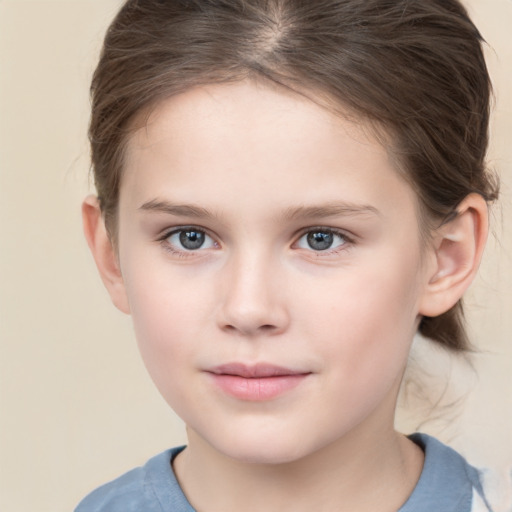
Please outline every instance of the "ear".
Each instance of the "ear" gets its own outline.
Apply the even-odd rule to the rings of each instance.
[[[470,194],[459,204],[456,217],[441,226],[435,233],[430,255],[432,264],[428,266],[426,287],[421,300],[419,313],[425,316],[434,317],[443,314],[456,304],[470,285],[478,269],[486,242],[488,231],[488,211],[486,201],[478,194]]]
[[[109,293],[114,305],[121,311],[127,314],[131,313],[116,251],[107,232],[99,204],[99,200],[94,196],[88,196],[84,201],[82,205],[82,213],[83,227],[86,239],[95,261],[102,280]]]

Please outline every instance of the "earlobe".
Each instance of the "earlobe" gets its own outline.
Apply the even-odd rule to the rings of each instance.
[[[459,204],[456,217],[440,227],[434,237],[432,259],[433,263],[426,278],[427,282],[420,306],[420,314],[431,317],[439,316],[447,311],[457,303],[471,283],[478,269],[486,242],[488,230],[488,220],[487,205],[484,199],[478,194],[470,194]]]
[[[124,313],[129,314],[130,310],[125,289],[124,283],[115,249],[105,227],[99,204],[97,197],[91,195],[86,198],[82,205],[82,216],[84,233],[89,247],[92,253],[102,280],[115,306]]]

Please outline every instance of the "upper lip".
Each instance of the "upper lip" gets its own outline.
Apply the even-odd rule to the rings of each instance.
[[[245,378],[263,378],[296,375],[304,375],[312,372],[297,370],[271,364],[267,363],[247,364],[235,362],[221,365],[210,368],[207,372],[219,375],[228,375],[237,376]]]

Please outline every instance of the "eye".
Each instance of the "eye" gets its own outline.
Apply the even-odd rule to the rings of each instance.
[[[191,227],[189,228],[183,228],[169,233],[164,239],[174,251],[196,251],[200,249],[209,249],[217,246],[216,242],[202,230]]]
[[[347,244],[349,241],[347,237],[340,233],[329,229],[315,229],[307,232],[298,240],[297,244],[298,248],[311,250],[319,252],[336,249]]]

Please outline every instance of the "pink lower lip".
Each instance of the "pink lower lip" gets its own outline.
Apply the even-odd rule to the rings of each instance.
[[[263,401],[275,398],[295,388],[310,374],[306,373],[302,374],[281,375],[277,375],[265,377],[246,377],[235,375],[225,374],[209,373],[216,385],[224,392],[238,399],[250,401]]]

